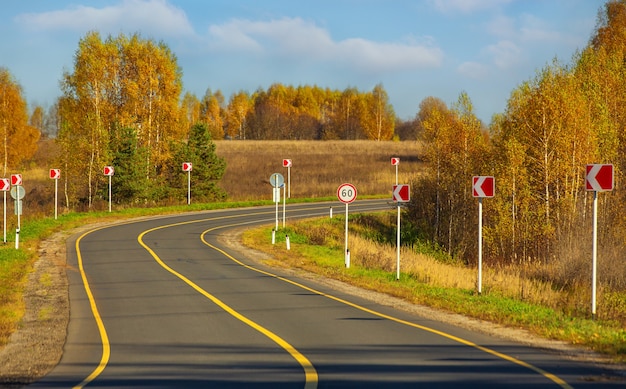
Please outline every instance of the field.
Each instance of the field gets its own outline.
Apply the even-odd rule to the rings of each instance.
[[[397,142],[347,141],[216,141],[216,153],[227,160],[227,168],[221,184],[228,194],[230,200],[245,200],[272,199],[272,190],[269,180],[272,173],[281,173],[288,182],[288,169],[282,166],[283,159],[291,159],[293,164],[291,168],[291,198],[314,198],[335,197],[338,186],[345,182],[355,185],[359,196],[387,195],[391,198],[392,185],[395,184],[395,167],[391,165],[391,157],[400,157],[398,177],[399,183],[408,183],[411,178],[419,175],[423,168],[423,163],[419,158],[420,144],[413,141]]]

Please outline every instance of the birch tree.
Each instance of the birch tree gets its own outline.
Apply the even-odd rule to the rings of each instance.
[[[22,160],[29,158],[35,153],[40,134],[38,130],[28,124],[28,119],[27,106],[22,96],[22,92],[21,88],[6,68],[0,67],[0,136],[2,143],[0,151],[2,158],[2,164],[3,176],[7,176],[10,168],[16,168]]]
[[[393,137],[395,120],[395,114],[391,105],[390,105],[388,96],[382,85],[378,83],[374,88],[371,93],[363,96],[362,100],[361,119],[361,123],[367,139],[379,141],[385,140],[389,140]]]

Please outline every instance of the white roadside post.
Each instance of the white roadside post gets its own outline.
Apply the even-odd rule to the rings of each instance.
[[[283,183],[283,214],[282,225],[283,229],[285,229],[286,217],[286,187]]]
[[[397,280],[401,279],[400,278],[400,258],[401,236],[401,203],[405,203],[410,201],[410,186],[406,184],[399,185],[397,184],[393,186],[392,197],[393,201],[397,203],[397,269]]]
[[[57,211],[58,205],[58,181],[60,177],[60,169],[50,169],[49,174],[50,179],[53,179],[55,183],[55,188],[54,209],[54,217],[56,221],[58,213]]]
[[[192,162],[183,162],[182,164],[182,168],[183,172],[187,172],[187,205],[190,205],[191,201],[191,194],[190,196],[191,190],[191,182],[190,180],[192,168]]]
[[[346,268],[350,268],[350,256],[348,242],[348,211],[349,213],[348,205],[356,199],[357,195],[357,191],[354,185],[348,183],[344,183],[339,186],[337,190],[337,196],[340,202],[345,203],[345,243],[344,260]]]
[[[6,233],[6,215],[7,193],[10,189],[10,180],[7,178],[1,178],[0,181],[0,190],[2,190],[4,194],[3,220],[3,242],[5,243],[7,242]]]
[[[273,189],[273,200],[275,204],[275,230],[278,231],[278,222],[279,218],[278,211],[278,205],[280,202],[280,189],[284,184],[284,177],[279,173],[273,173],[269,179],[271,185]]]
[[[477,197],[479,201],[478,206],[478,273],[477,290],[478,294],[482,294],[482,219],[482,198],[489,198],[494,196],[495,188],[495,180],[493,176],[474,176],[472,180],[472,191],[473,197]]]
[[[108,177],[108,195],[109,199],[108,200],[109,204],[108,207],[108,211],[111,212],[112,194],[112,177],[114,174],[114,167],[112,166],[105,166],[103,169],[103,174]]]
[[[288,187],[288,191],[287,195],[290,199],[290,176],[291,176],[290,172],[292,165],[292,160],[290,159],[283,159],[283,167],[286,167],[288,170],[288,181],[287,179]]]
[[[614,186],[614,173],[612,164],[590,164],[586,166],[586,191],[593,191],[593,211],[592,242],[592,319],[596,319],[596,295],[597,273],[597,197],[598,192],[607,191],[612,191]]]
[[[15,249],[19,249],[19,237],[21,226],[22,200],[25,195],[25,190],[23,186],[22,174],[12,174],[11,177],[11,182],[12,186],[10,191],[11,197],[15,200],[15,204],[14,211],[17,216],[17,223],[15,239]]]

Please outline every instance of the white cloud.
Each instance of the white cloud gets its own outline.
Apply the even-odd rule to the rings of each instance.
[[[470,13],[481,10],[490,9],[509,3],[514,0],[430,0],[436,9],[443,13]]]
[[[193,29],[183,10],[168,4],[165,0],[125,0],[117,5],[98,8],[81,5],[66,9],[39,13],[31,13],[18,15],[15,19],[17,23],[28,29],[50,31],[62,31],[66,30],[79,31],[99,30],[105,32],[114,33],[121,30],[144,31],[161,35],[175,36],[193,34]]]
[[[463,76],[468,77],[474,79],[484,79],[488,74],[488,70],[486,66],[482,64],[475,62],[465,62],[457,67],[457,72]]]
[[[522,57],[522,51],[519,46],[511,41],[503,40],[495,44],[488,46],[486,50],[489,53],[493,56],[493,60],[496,65],[497,66],[502,69],[507,69],[519,64]]]
[[[516,26],[516,22],[513,18],[503,15],[497,15],[486,24],[486,31],[490,34],[502,39],[515,39],[519,34]]]
[[[284,19],[262,22],[243,20],[234,20],[224,24],[211,26],[209,30],[211,37],[210,48],[214,50],[263,52],[269,55],[277,55],[293,61],[308,62],[331,62],[347,64],[363,71],[372,72],[413,69],[439,66],[443,58],[443,52],[432,44],[375,42],[359,38],[334,41],[327,30],[299,18],[284,18]]]
[[[529,14],[523,14],[521,17],[520,40],[524,42],[549,42],[551,43],[563,41],[561,34],[555,31],[551,30],[549,24],[539,18]]]

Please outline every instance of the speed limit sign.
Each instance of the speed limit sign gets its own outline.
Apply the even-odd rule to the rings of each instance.
[[[348,183],[344,183],[338,187],[337,194],[338,200],[346,204],[353,202],[357,196],[357,191],[354,185]]]

